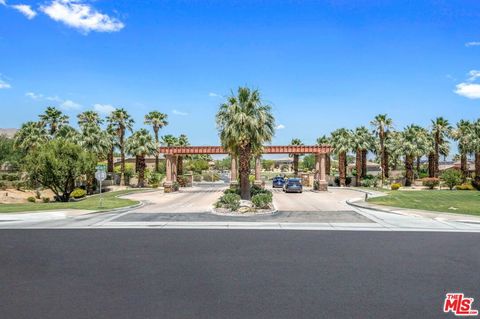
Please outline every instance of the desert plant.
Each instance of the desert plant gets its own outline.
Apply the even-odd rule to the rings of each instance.
[[[422,181],[423,186],[425,186],[429,188],[429,189],[433,189],[440,184],[439,178],[432,177],[434,178],[424,178]]]
[[[472,185],[471,183],[464,183],[460,185],[457,185],[456,188],[458,190],[475,190],[475,189]]]
[[[36,202],[36,198],[32,196],[30,197],[28,197],[27,200],[28,202],[35,203]]]
[[[76,199],[82,198],[86,196],[86,192],[85,190],[80,188],[76,188],[71,194],[71,198],[72,197]]]
[[[222,207],[234,211],[238,210],[240,207],[240,195],[234,194],[225,194],[218,200],[215,206],[218,208]]]
[[[456,186],[461,184],[462,182],[462,174],[460,171],[453,169],[449,169],[445,171],[444,171],[441,176],[442,179],[449,188],[451,190]]]
[[[261,193],[257,194],[252,197],[252,202],[256,208],[269,208],[270,203],[272,203],[272,198],[273,200],[272,193],[268,192],[269,193]]]
[[[402,184],[396,183],[392,184],[391,185],[391,190],[395,191],[400,189],[401,185]]]

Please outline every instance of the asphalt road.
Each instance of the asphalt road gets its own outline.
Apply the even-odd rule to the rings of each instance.
[[[90,230],[0,230],[0,293],[1,297],[0,314],[3,318],[199,318],[454,318],[441,313],[445,292],[462,292],[477,299],[473,305],[480,309],[480,235],[468,233],[360,232],[306,231],[212,230],[152,230],[142,229]]]

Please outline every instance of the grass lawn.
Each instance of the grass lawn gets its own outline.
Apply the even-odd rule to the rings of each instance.
[[[117,196],[123,195],[141,190],[122,190],[124,191],[110,192],[102,194],[103,198],[103,206],[100,208],[99,201],[99,195],[89,197],[84,200],[77,202],[59,203],[55,202],[49,203],[32,203],[10,204],[0,204],[0,213],[24,212],[29,211],[42,211],[53,210],[70,209],[93,210],[99,210],[103,211],[118,208],[134,205],[139,202],[126,199],[117,198]]]
[[[420,191],[390,191],[388,196],[369,199],[369,202],[376,204],[397,207],[433,211],[453,213],[476,215],[480,216],[480,191],[459,191],[437,190],[422,190]]]

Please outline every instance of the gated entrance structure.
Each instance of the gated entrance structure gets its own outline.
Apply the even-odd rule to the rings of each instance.
[[[164,184],[165,192],[172,192],[173,182],[177,180],[177,157],[180,156],[200,154],[228,154],[231,156],[231,183],[234,187],[237,183],[238,173],[238,157],[230,155],[222,146],[174,146],[170,147],[159,147],[159,153],[164,154],[166,159],[166,180]],[[263,154],[315,154],[315,180],[318,184],[318,190],[323,191],[328,191],[328,184],[326,178],[326,155],[332,153],[332,147],[329,145],[317,145],[313,146],[295,145],[287,146],[265,146],[263,149]],[[257,156],[255,162],[255,184],[261,184],[261,156]]]

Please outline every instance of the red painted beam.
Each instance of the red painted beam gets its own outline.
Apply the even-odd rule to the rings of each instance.
[[[263,154],[327,154],[331,153],[333,149],[330,145],[299,146],[295,146],[265,146],[264,149]],[[159,147],[159,153],[165,154],[180,155],[208,154],[228,154],[223,147],[219,146],[184,146],[179,147]]]

